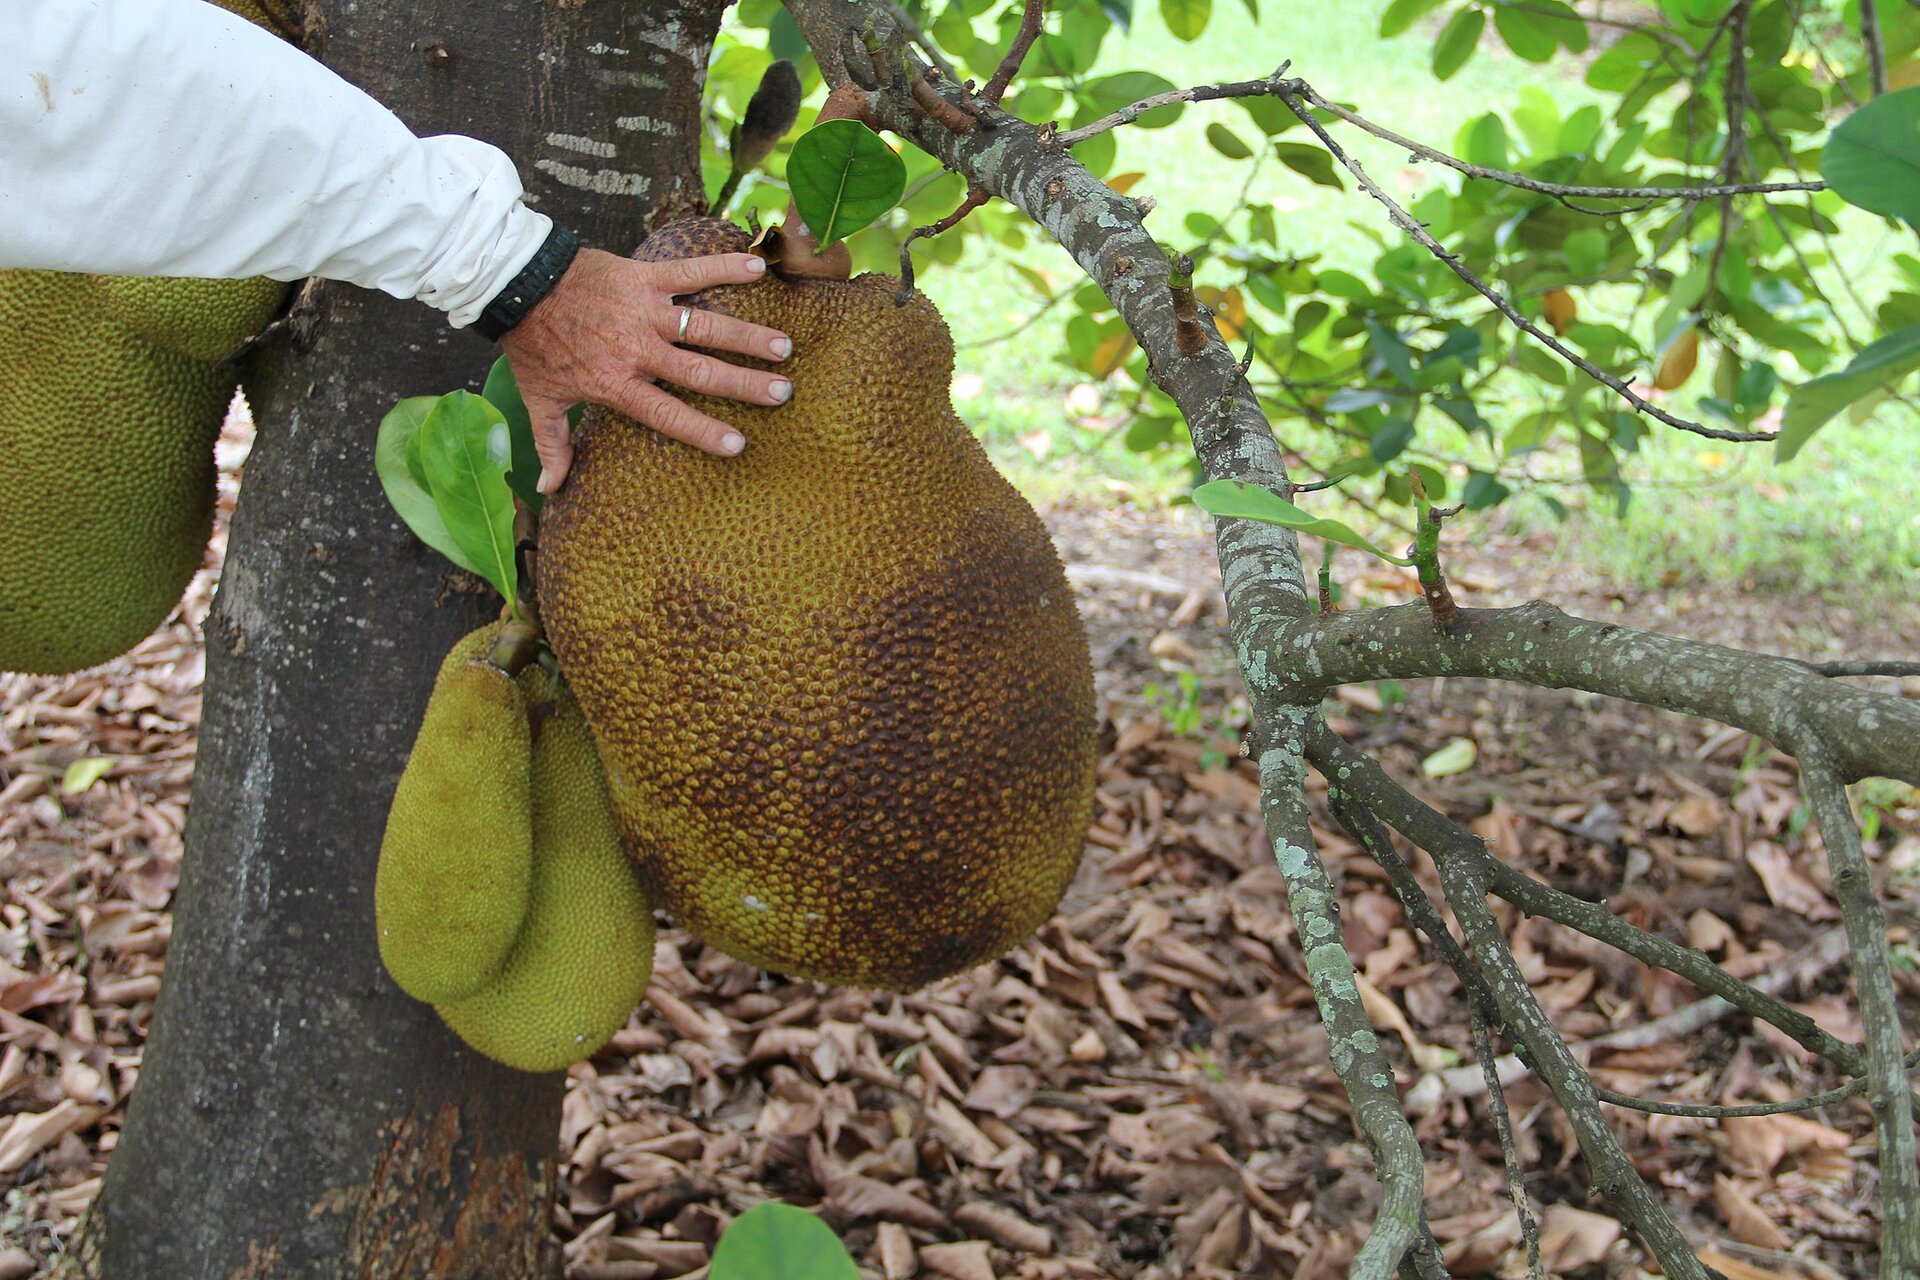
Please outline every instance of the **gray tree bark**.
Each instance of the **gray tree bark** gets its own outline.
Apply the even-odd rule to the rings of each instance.
[[[559,1275],[550,1227],[562,1077],[515,1074],[463,1049],[428,1007],[400,994],[379,966],[370,898],[384,817],[441,655],[498,604],[461,586],[389,509],[373,471],[375,425],[399,397],[478,385],[496,351],[425,307],[329,285],[310,341],[280,354],[272,388],[255,408],[259,429],[211,618],[205,710],[173,947],[141,1078],[100,1195],[55,1276],[111,1280],[215,1280],[344,1277],[518,1280]],[[714,0],[359,3],[309,11],[309,46],[423,133],[466,132],[500,145],[517,159],[534,203],[598,246],[625,253],[652,215],[698,208],[698,94],[721,6]]]

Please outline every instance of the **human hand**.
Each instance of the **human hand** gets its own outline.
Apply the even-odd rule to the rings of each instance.
[[[716,455],[734,455],[746,446],[742,435],[727,424],[694,409],[657,383],[750,403],[778,405],[792,398],[791,381],[776,374],[753,370],[681,348],[677,343],[777,360],[792,354],[791,340],[781,332],[708,311],[692,310],[684,337],[677,336],[683,307],[672,299],[717,285],[753,282],[765,272],[765,262],[754,254],[735,253],[659,262],[642,262],[583,247],[548,295],[500,340],[528,411],[541,467],[538,489],[550,494],[564,481],[573,453],[566,411],[580,401],[606,405],[665,434]]]

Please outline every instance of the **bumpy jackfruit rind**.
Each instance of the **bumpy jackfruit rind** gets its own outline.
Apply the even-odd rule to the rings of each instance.
[[[498,977],[480,992],[437,1009],[448,1026],[475,1050],[518,1071],[549,1072],[590,1057],[623,1026],[644,993],[651,972],[655,929],[650,904],[622,850],[597,751],[577,703],[566,689],[536,665],[520,675],[527,701],[537,708],[533,763],[534,878],[530,910],[514,949]]]
[[[209,363],[225,360],[261,331],[276,315],[290,286],[261,276],[242,279],[213,279],[100,275],[92,277],[116,319],[135,335],[176,354]]]
[[[459,999],[484,988],[503,968],[528,913],[532,881],[531,741],[527,708],[514,678],[483,660],[499,628],[488,625],[470,634],[455,646],[443,664],[390,809],[376,874],[375,919],[382,962],[403,991],[430,1004]]]
[[[214,443],[233,391],[233,377],[140,340],[113,320],[88,276],[11,269],[0,273],[0,537],[0,670],[53,675],[98,665],[131,648],[166,619],[203,559],[215,510]]]
[[[944,323],[924,297],[896,310],[893,279],[869,275],[852,281],[766,282],[711,291],[700,303],[792,334],[794,401],[782,410],[690,398],[741,428],[752,444],[738,459],[713,459],[604,412],[589,412],[571,480],[543,513],[540,593],[549,636],[596,732],[628,848],[659,905],[708,942],[768,969],[848,985],[908,990],[1004,953],[1046,919],[1072,879],[1091,812],[1095,751],[1091,664],[1064,571],[1037,516],[996,471],[946,401],[953,351]],[[717,220],[690,220],[649,241],[642,258],[739,250],[745,234]]]

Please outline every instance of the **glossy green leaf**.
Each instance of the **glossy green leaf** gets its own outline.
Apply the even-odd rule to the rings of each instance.
[[[1432,71],[1436,78],[1444,81],[1456,74],[1475,53],[1486,22],[1485,11],[1474,7],[1465,7],[1456,12],[1435,40],[1431,56]]]
[[[1161,15],[1172,35],[1185,42],[1193,42],[1204,34],[1211,16],[1212,0],[1161,0]]]
[[[1216,151],[1232,160],[1242,160],[1252,158],[1253,150],[1228,128],[1218,122],[1208,125],[1206,132],[1207,139]]]
[[[859,121],[843,119],[818,124],[794,142],[785,173],[798,212],[822,249],[873,223],[897,204],[905,188],[905,163],[879,136]]]
[[[502,415],[510,431],[511,466],[507,474],[508,487],[533,511],[538,512],[544,504],[544,497],[537,489],[540,468],[529,415],[520,394],[516,379],[506,359],[503,355],[495,361],[483,385],[482,394]]]
[[[1857,400],[1887,388],[1920,366],[1920,324],[1892,332],[1860,351],[1844,370],[1809,380],[1794,389],[1788,400],[1776,446],[1776,461],[1789,461],[1821,427]]]
[[[468,559],[450,534],[425,483],[424,467],[409,467],[409,453],[419,458],[418,431],[439,399],[428,395],[403,399],[381,421],[376,439],[375,468],[391,506],[418,538],[461,568],[479,574],[479,566]]]
[[[1858,109],[1837,127],[1824,150],[1821,174],[1835,192],[1849,202],[1876,213],[1901,218],[1920,229],[1920,85],[1884,94]]]
[[[509,601],[516,599],[517,577],[513,537],[514,503],[504,477],[511,463],[510,433],[504,418],[485,397],[457,390],[439,398],[420,427],[421,456],[434,504],[452,539],[477,572]]]
[[[767,1201],[743,1213],[727,1229],[715,1247],[708,1270],[709,1280],[858,1280],[858,1271],[842,1242],[820,1218],[794,1206]]]
[[[1284,527],[1332,542],[1366,551],[1380,558],[1399,565],[1411,565],[1411,561],[1384,551],[1341,522],[1312,516],[1290,502],[1261,487],[1234,480],[1216,480],[1201,485],[1193,491],[1193,502],[1216,517],[1249,519]]]

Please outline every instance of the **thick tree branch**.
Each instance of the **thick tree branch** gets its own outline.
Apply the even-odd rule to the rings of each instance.
[[[1265,660],[1255,669],[1301,696],[1320,694],[1338,685],[1379,679],[1458,675],[1521,681],[1546,687],[1577,688],[1733,724],[1781,745],[1810,734],[1826,744],[1843,779],[1885,776],[1920,785],[1920,703],[1836,682],[1798,662],[1576,617],[1541,601],[1507,609],[1463,609],[1452,631],[1440,632],[1422,603],[1288,620],[1269,635]]]
[[[1803,743],[1799,751],[1803,786],[1827,849],[1834,893],[1840,904],[1849,944],[1871,1083],[1869,1098],[1879,1142],[1882,1211],[1881,1274],[1884,1280],[1909,1280],[1920,1275],[1920,1157],[1916,1153],[1914,1118],[1903,1061],[1903,1040],[1883,915],[1862,847],[1859,830],[1837,769],[1817,743]]]

